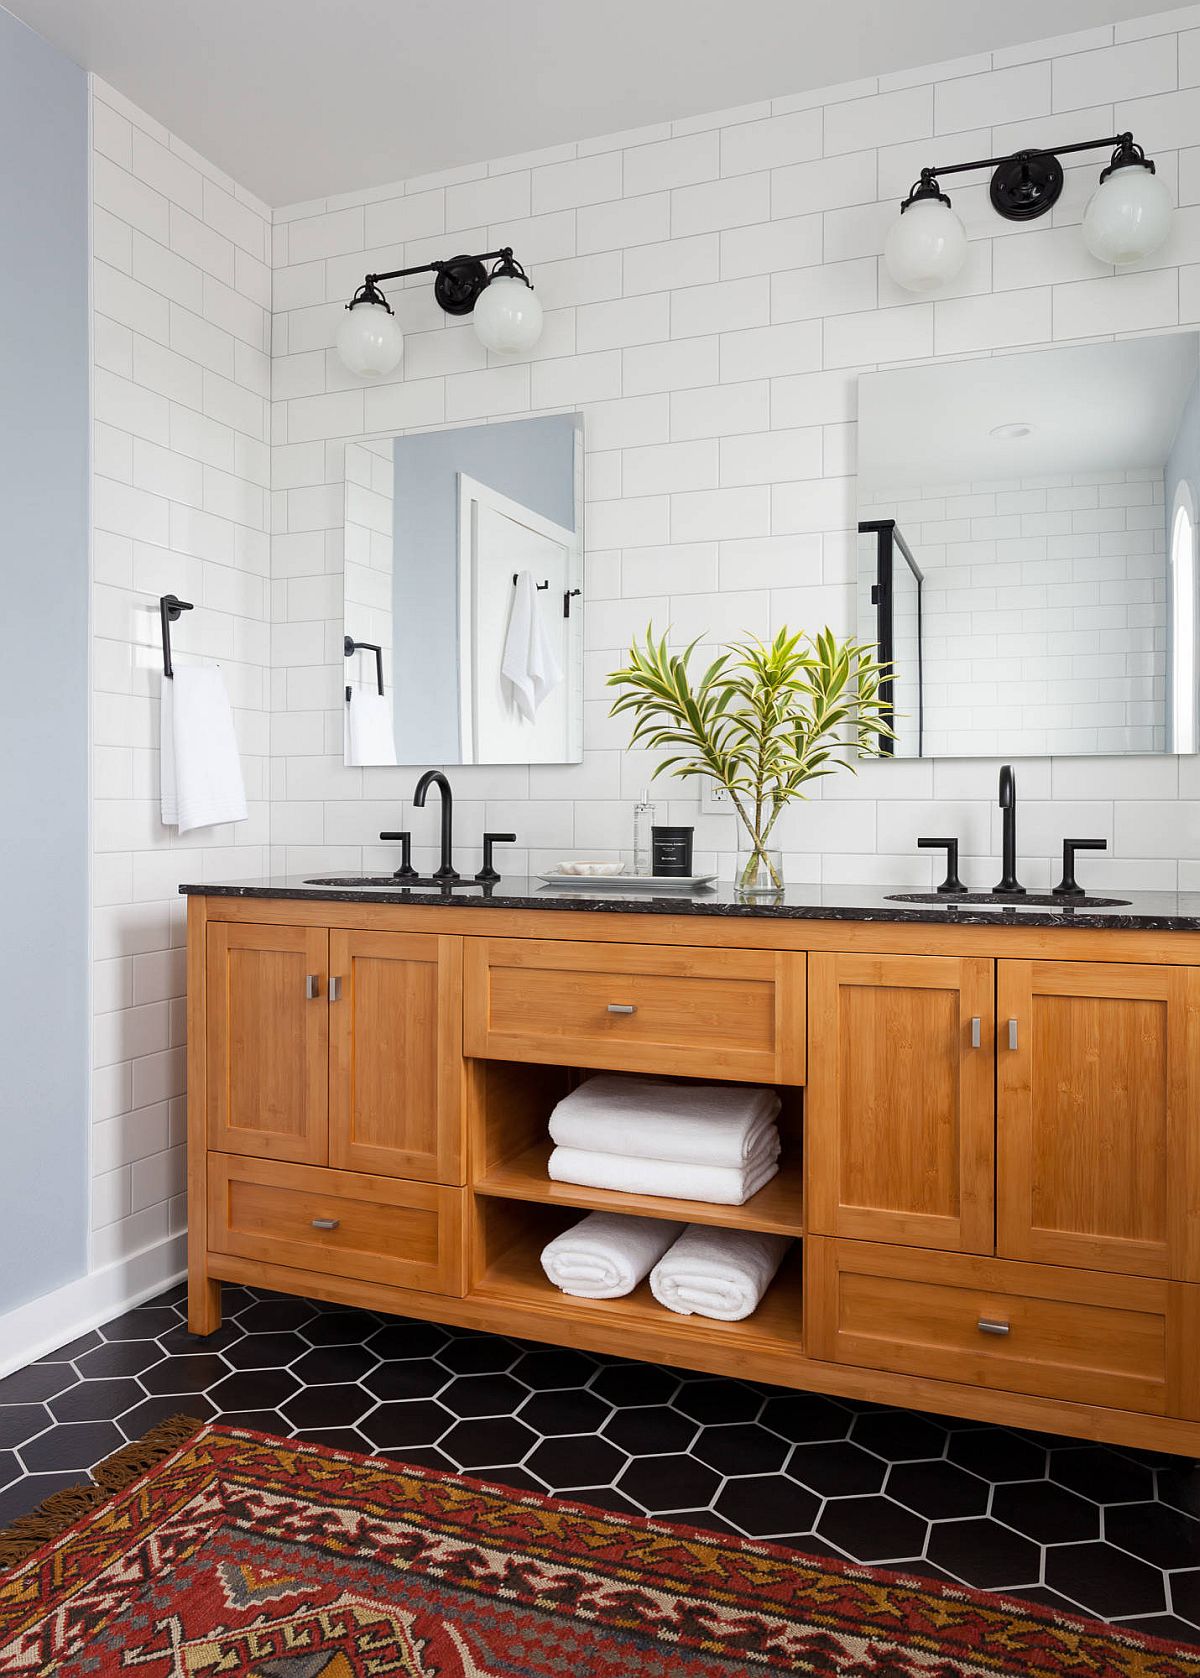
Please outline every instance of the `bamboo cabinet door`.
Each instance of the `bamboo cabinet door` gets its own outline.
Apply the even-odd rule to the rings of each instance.
[[[809,961],[810,1033],[805,1135],[807,1228],[816,1232],[872,1241],[978,1253],[993,1251],[994,1106],[993,961],[923,956],[812,954]]]
[[[1133,964],[1005,960],[998,962],[998,1252],[1009,1258],[1200,1282],[1200,1066],[1200,969]]]
[[[330,1166],[356,1171],[453,1184],[462,1183],[463,1064],[462,1059],[461,938],[428,934],[331,930],[330,938]]]
[[[226,1152],[300,1163],[325,1164],[327,1143],[327,1046],[326,963],[328,934],[325,929],[216,922],[209,924],[207,936],[207,1066],[208,1136],[210,1148]]]

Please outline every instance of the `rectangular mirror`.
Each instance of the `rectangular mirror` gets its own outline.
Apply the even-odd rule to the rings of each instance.
[[[581,415],[556,415],[347,444],[344,581],[346,680],[345,761],[361,766],[572,763],[582,758],[583,472]]]
[[[1190,332],[994,356],[862,375],[859,381],[858,550],[858,634],[891,660],[895,737],[885,752],[898,757],[975,757],[1190,752],[1197,751],[1196,646],[1198,632],[1195,523],[1200,484],[1200,335]]]

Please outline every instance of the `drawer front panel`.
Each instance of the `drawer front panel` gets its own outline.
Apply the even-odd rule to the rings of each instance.
[[[465,1052],[471,1056],[689,1076],[803,1083],[805,1054],[805,956],[786,953],[483,938],[466,941]]]
[[[1150,1413],[1195,1415],[1197,1395],[1188,1393],[1181,1365],[1186,1353],[1186,1317],[1197,1321],[1196,1290],[1155,1280],[1074,1273],[1042,1266],[811,1238],[806,1243],[810,1355],[903,1373]]]
[[[217,1154],[209,1154],[209,1245],[213,1251],[355,1279],[459,1296],[464,1292],[462,1252],[462,1190],[351,1172],[278,1164]]]

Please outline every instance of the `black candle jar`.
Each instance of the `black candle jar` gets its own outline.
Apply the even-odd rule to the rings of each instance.
[[[693,871],[693,847],[694,829],[689,826],[657,826],[652,827],[652,871],[655,876],[671,877],[690,876]]]

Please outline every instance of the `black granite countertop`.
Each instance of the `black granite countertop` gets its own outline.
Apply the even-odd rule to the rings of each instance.
[[[586,880],[551,886],[534,879],[507,876],[489,887],[474,885],[452,891],[354,883],[316,884],[301,876],[275,876],[254,880],[180,885],[182,894],[273,899],[298,899],[460,907],[741,918],[893,922],[984,926],[1011,925],[1058,928],[1173,931],[1200,931],[1200,893],[1105,893],[1105,906],[985,905],[925,904],[891,900],[886,888],[791,886],[776,898],[741,899],[728,881],[695,890],[623,893],[612,887],[588,887]]]

